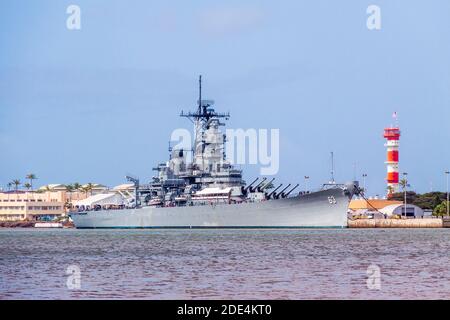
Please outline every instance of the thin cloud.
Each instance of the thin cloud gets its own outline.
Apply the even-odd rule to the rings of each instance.
[[[201,31],[209,35],[225,35],[238,33],[250,30],[261,24],[264,17],[264,12],[261,8],[255,7],[250,7],[218,7],[203,9],[199,14],[199,26]]]

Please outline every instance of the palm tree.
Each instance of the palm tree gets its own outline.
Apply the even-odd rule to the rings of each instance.
[[[80,183],[76,182],[72,184],[72,185],[74,189],[74,191],[76,190],[80,190],[82,186],[81,185]]]
[[[33,187],[33,180],[34,180],[38,179],[36,175],[32,173],[28,174],[27,174],[25,178],[29,180],[30,182],[31,187],[30,188],[32,191]]]
[[[19,179],[15,179],[12,181],[12,185],[14,185],[16,193],[18,191],[18,187],[21,185],[21,181]]]
[[[7,183],[8,191],[10,191],[13,185],[13,183],[11,182],[9,182]]]
[[[89,188],[86,186],[82,186],[81,188],[80,186],[80,191],[84,192],[86,197],[87,197],[88,191],[89,193]]]
[[[32,188],[32,187],[31,183],[28,183],[28,182],[23,185],[28,191]]]
[[[387,189],[388,197],[389,198],[394,192],[394,187],[390,185],[385,189]]]
[[[445,216],[447,212],[447,201],[442,201],[442,203],[435,207],[435,209],[433,211],[433,215],[438,216]]]
[[[407,179],[401,179],[399,183],[403,190],[405,190],[408,185],[408,183]]]
[[[407,215],[407,193],[406,189],[409,185],[408,186],[408,182],[406,178],[402,178],[399,183],[402,188],[402,189],[404,192],[404,210],[405,218]]]
[[[75,189],[73,185],[72,184],[69,184],[65,185],[65,188],[67,192],[73,192]]]
[[[85,187],[87,188],[88,192],[90,192],[91,197],[92,195],[92,191],[94,187],[94,184],[90,183],[88,183]]]
[[[72,201],[71,197],[72,199],[72,192],[75,190],[74,185],[70,184],[66,184],[68,185],[65,185],[66,190],[69,195],[69,203],[70,205]]]

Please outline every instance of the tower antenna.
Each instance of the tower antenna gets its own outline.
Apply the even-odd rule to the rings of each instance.
[[[199,114],[201,113],[202,97],[202,75],[199,75],[199,95],[198,106],[198,110]]]
[[[331,183],[335,184],[333,183],[335,183],[334,174],[334,153],[335,152],[331,151]]]
[[[203,123],[203,125],[208,122],[209,119],[214,118],[225,118],[227,121],[231,115],[228,113],[219,113],[214,111],[214,109],[208,108],[214,104],[214,100],[202,100],[202,75],[199,75],[199,89],[198,108],[196,112],[181,112],[180,116],[185,117],[189,119],[193,122]]]

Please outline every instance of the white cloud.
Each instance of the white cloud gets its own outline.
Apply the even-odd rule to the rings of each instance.
[[[262,9],[257,7],[215,7],[202,10],[199,15],[199,26],[202,32],[211,35],[222,35],[238,33],[249,30],[261,24],[264,16],[264,13]]]

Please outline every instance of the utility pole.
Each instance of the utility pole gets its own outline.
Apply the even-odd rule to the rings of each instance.
[[[407,216],[407,187],[408,185],[407,178],[406,178],[408,174],[407,172],[403,172],[404,182],[404,209],[405,219]]]
[[[363,191],[365,195],[366,193],[366,180],[367,174],[365,173],[362,174],[363,182]]]
[[[449,177],[450,171],[445,171],[446,177],[446,193],[447,191],[446,206],[447,216],[449,216],[449,208],[450,210],[449,205]]]

